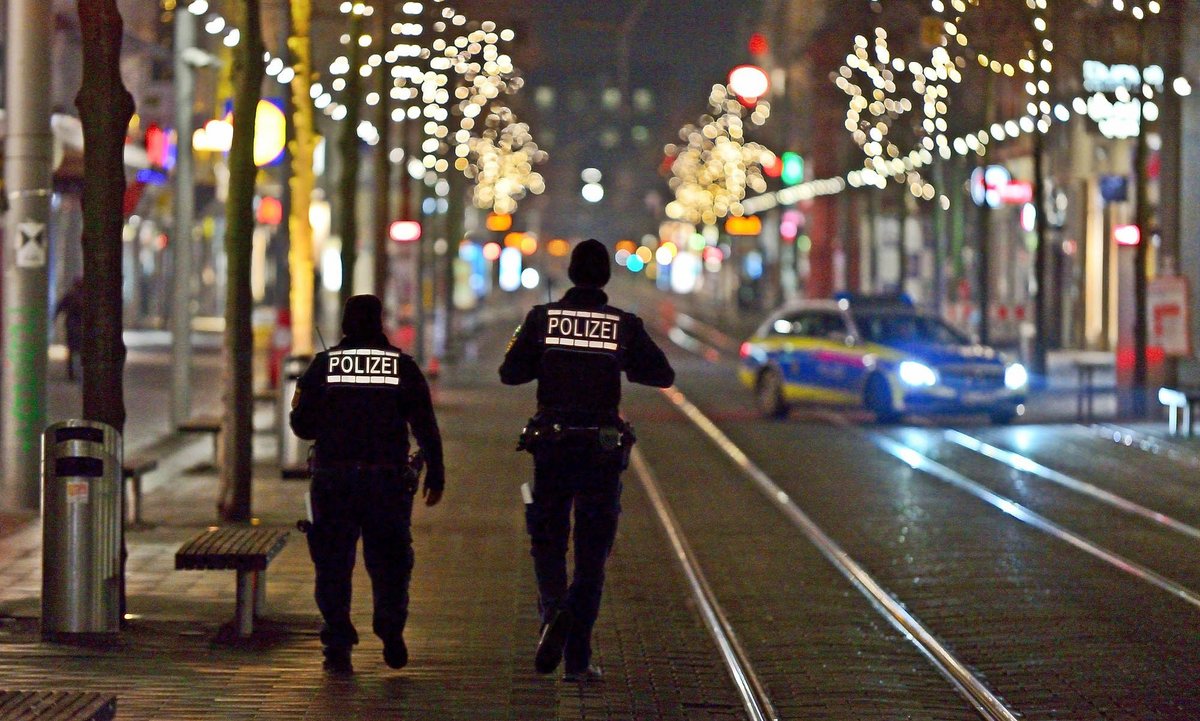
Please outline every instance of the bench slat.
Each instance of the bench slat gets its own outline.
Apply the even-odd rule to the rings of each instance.
[[[115,717],[116,696],[94,692],[56,691],[0,691],[0,718],[15,721],[109,721]]]
[[[206,532],[186,541],[176,553],[176,568],[184,570],[265,570],[270,561],[286,544],[289,533],[281,530],[258,528],[227,528]]]
[[[122,468],[123,476],[127,479],[137,475],[142,475],[156,469],[158,464],[158,460],[152,457],[130,456],[123,459]]]

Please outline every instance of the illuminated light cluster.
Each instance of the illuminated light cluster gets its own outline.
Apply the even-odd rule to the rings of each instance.
[[[922,156],[920,149],[905,151],[900,145],[906,141],[892,137],[893,128],[902,126],[904,120],[919,104],[923,117],[920,127],[925,139],[934,138],[940,154],[949,157],[950,147],[946,135],[951,83],[960,84],[962,59],[953,59],[945,47],[933,48],[928,66],[893,55],[888,46],[886,29],[877,28],[871,41],[861,35],[854,38],[854,48],[834,78],[836,86],[849,96],[845,127],[864,154],[864,183],[884,187],[888,178],[905,178],[914,195],[931,199],[934,192],[915,170]],[[957,34],[955,24],[947,22],[945,26],[948,34]],[[900,95],[902,87],[911,91],[915,100]],[[861,75],[865,80],[855,81]]]
[[[709,114],[702,117],[699,125],[687,125],[680,132],[683,145],[670,145],[665,148],[667,155],[673,158],[670,185],[676,198],[665,207],[667,217],[695,224],[711,224],[728,215],[743,215],[742,202],[748,189],[761,193],[767,189],[762,168],[775,162],[775,155],[761,144],[746,141],[743,114],[746,110],[725,85],[714,85],[709,98]],[[762,125],[769,116],[770,105],[760,101],[750,115],[751,124]]]
[[[473,202],[477,207],[507,214],[515,211],[519,200],[529,192],[540,194],[546,189],[541,175],[533,170],[534,164],[544,162],[548,156],[533,141],[526,124],[517,122],[509,108],[497,108],[484,120],[484,130],[480,136],[467,138],[468,156],[462,159],[466,176],[474,180]]]
[[[975,0],[930,0],[931,10],[940,16],[954,11],[942,24],[942,41],[925,64],[893,56],[888,48],[886,29],[877,28],[871,41],[862,35],[855,38],[854,49],[832,80],[850,97],[845,126],[866,156],[863,169],[849,173],[844,181],[852,187],[885,187],[889,179],[905,182],[914,196],[948,205],[948,198],[923,177],[919,169],[930,164],[935,154],[945,159],[970,153],[985,155],[989,141],[1035,132],[1046,133],[1054,121],[1067,122],[1071,113],[1119,115],[1122,101],[1129,104],[1124,112],[1155,119],[1154,83],[1140,83],[1143,98],[1129,100],[1129,88],[1116,88],[1116,105],[1102,95],[1075,99],[1072,107],[1050,103],[1053,44],[1047,19],[1048,0],[1022,0],[1030,12],[1033,44],[1015,63],[970,50],[971,42],[963,30],[963,19],[968,10],[980,4]],[[1029,96],[1025,117],[954,139],[947,136],[951,84],[959,84],[969,56],[984,69],[1007,77],[1026,76],[1025,90]],[[754,198],[746,204],[748,212],[757,212],[766,207],[836,190],[835,179],[814,181],[781,191],[769,199]],[[906,150],[890,133],[919,103],[923,116],[914,147]],[[1161,3],[1112,0],[1112,8],[1143,20],[1162,11]],[[1183,77],[1174,80],[1170,88],[1182,96],[1192,93],[1191,83]],[[915,101],[901,95],[907,76]]]
[[[211,35],[220,37],[221,43],[227,47],[236,47],[240,41],[240,30],[229,24],[221,14],[211,7],[209,0],[193,0],[186,4],[186,11],[195,16],[201,21],[206,32]],[[286,65],[282,59],[274,56],[269,52],[264,52],[264,58],[266,74],[284,86],[290,85],[295,76],[294,68]],[[178,4],[183,5],[183,0]]]

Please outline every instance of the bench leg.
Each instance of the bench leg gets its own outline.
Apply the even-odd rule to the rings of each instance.
[[[129,492],[126,497],[127,522],[131,525],[136,526],[140,526],[142,522],[141,479],[141,474],[135,474],[129,478]]]
[[[254,572],[254,608],[253,615],[255,619],[261,619],[266,611],[266,603],[267,599],[266,592],[266,570]]]
[[[1189,438],[1192,434],[1192,425],[1191,421],[1192,417],[1192,412],[1191,405],[1189,404],[1182,407],[1180,410],[1182,417],[1182,435]]]
[[[253,632],[254,608],[254,589],[256,572],[238,569],[237,576],[236,622],[238,636],[243,637],[251,636]]]

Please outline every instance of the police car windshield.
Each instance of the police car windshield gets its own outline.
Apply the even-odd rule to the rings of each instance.
[[[962,334],[938,319],[910,313],[872,313],[854,313],[855,322],[862,337],[865,341],[883,344],[965,345],[969,343],[968,339]]]

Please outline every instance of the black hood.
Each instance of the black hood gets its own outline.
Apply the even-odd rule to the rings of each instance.
[[[382,304],[379,298],[374,295],[366,294],[351,297],[346,301],[342,321],[342,332],[349,339],[353,341],[360,341],[374,338],[382,334]]]

